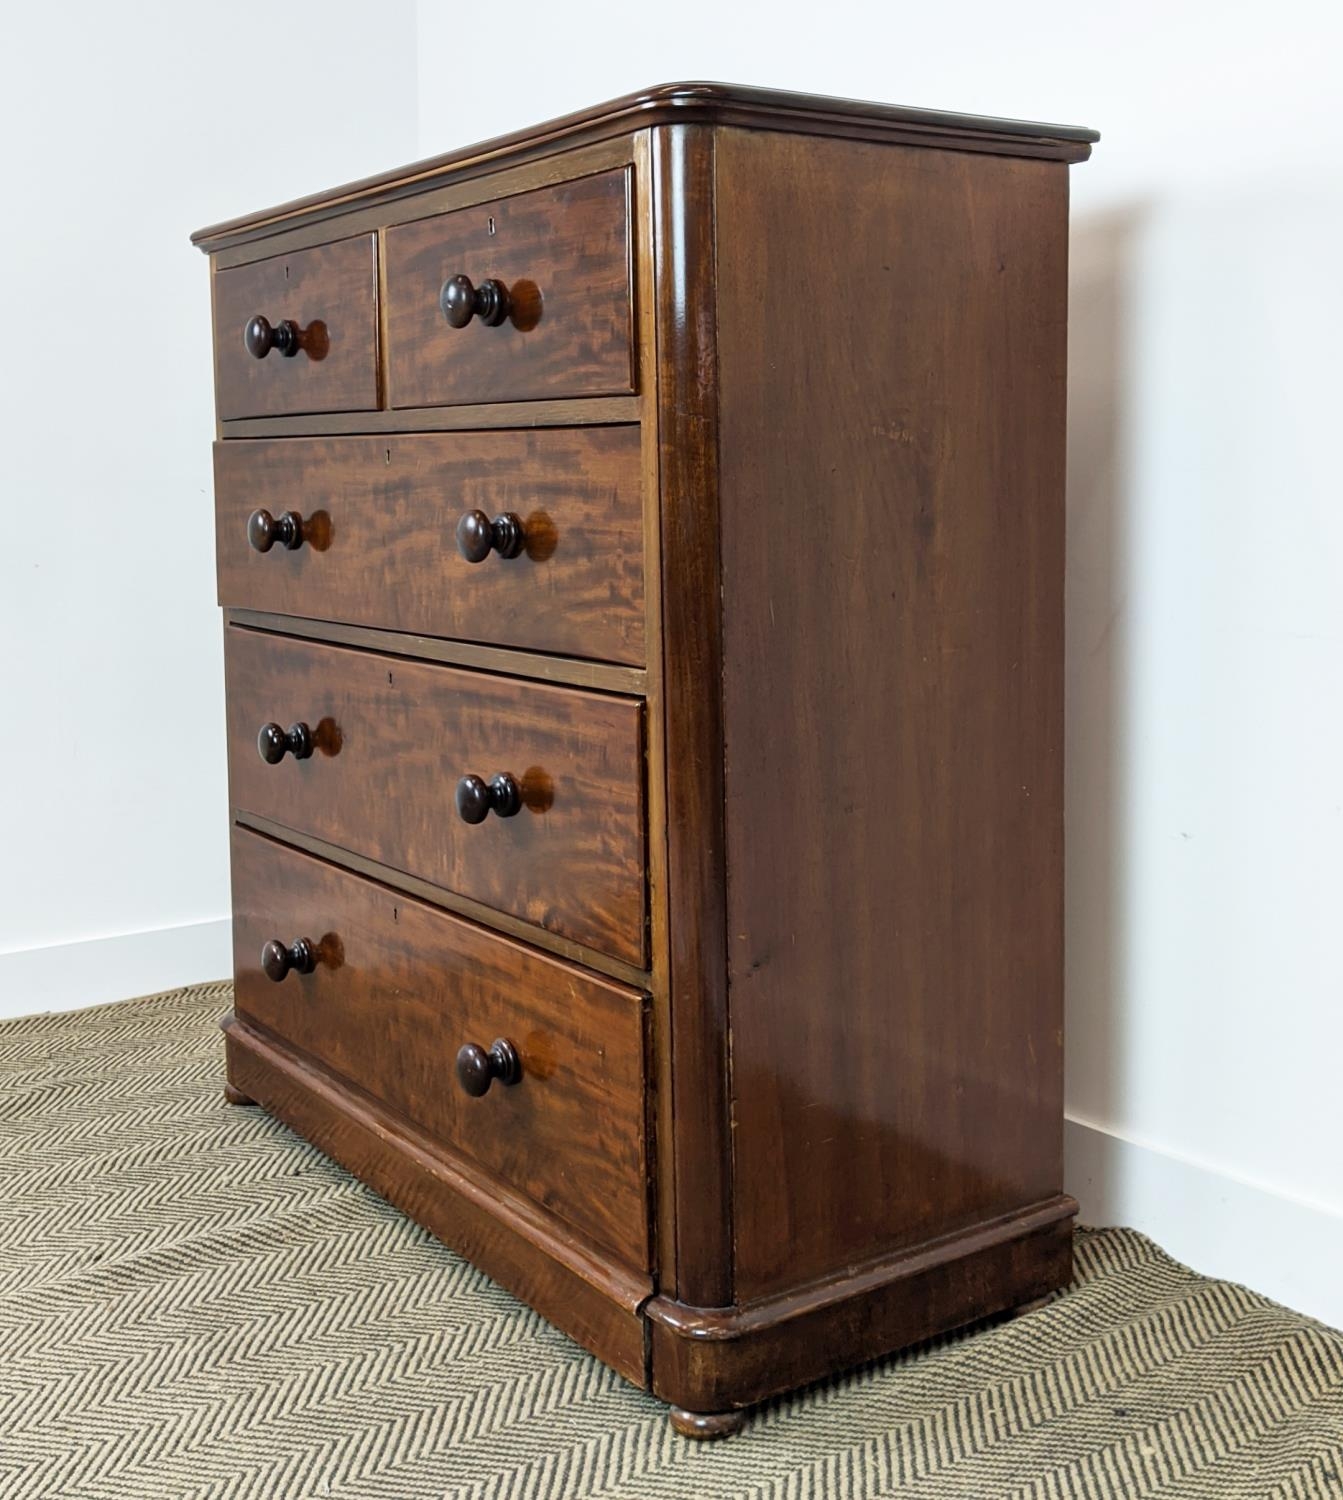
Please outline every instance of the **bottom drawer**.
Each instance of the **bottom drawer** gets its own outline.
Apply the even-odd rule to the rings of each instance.
[[[232,846],[235,1007],[508,1183],[640,1270],[649,1265],[645,1089],[645,995],[246,830],[235,827]],[[475,1045],[479,1096],[469,1093],[457,1075],[458,1052],[466,1043]],[[502,1082],[490,1050],[498,1038],[512,1045],[517,1061],[516,1082]],[[277,941],[286,951],[287,973],[271,978],[262,949]],[[301,939],[311,946],[312,970],[303,974]]]

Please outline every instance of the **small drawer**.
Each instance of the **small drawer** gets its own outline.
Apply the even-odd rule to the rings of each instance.
[[[645,818],[641,701],[322,644],[231,626],[225,644],[231,802],[234,807],[338,846],[640,967],[645,963]],[[297,733],[268,740],[269,764],[259,751],[259,734],[268,723]]]
[[[640,665],[645,661],[643,537],[639,432],[634,426],[361,438],[226,441],[214,447],[219,598],[223,605]]]
[[[628,173],[622,169],[389,228],[385,233],[389,404],[399,408],[530,399],[627,394],[634,390]]]
[[[365,235],[216,272],[214,279],[214,327],[217,411],[221,420],[260,416],[377,409],[378,393],[375,237]]]
[[[645,1111],[644,995],[252,833],[235,828],[232,849],[236,1008],[474,1161],[637,1268],[649,1265]]]

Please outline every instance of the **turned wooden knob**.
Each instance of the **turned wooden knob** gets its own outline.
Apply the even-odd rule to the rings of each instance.
[[[488,1050],[474,1043],[466,1043],[459,1049],[456,1059],[456,1073],[462,1089],[472,1097],[482,1097],[495,1079],[507,1086],[515,1085],[521,1077],[522,1070],[519,1055],[511,1042],[503,1038],[495,1040]]]
[[[456,793],[456,803],[459,814],[464,822],[474,825],[483,822],[491,811],[501,818],[513,817],[520,809],[522,804],[521,789],[516,779],[508,773],[500,773],[487,783],[482,777],[469,773],[460,779]]]
[[[526,539],[522,520],[517,514],[510,512],[501,514],[491,521],[482,510],[467,511],[461,518],[456,529],[456,536],[459,552],[470,564],[482,563],[493,550],[501,557],[509,559],[516,558],[523,551]]]
[[[247,539],[252,549],[260,553],[266,553],[278,542],[287,550],[295,550],[303,544],[301,515],[293,511],[285,511],[277,519],[264,509],[258,509],[250,514],[247,524]]]
[[[457,274],[445,281],[440,289],[439,305],[446,322],[453,328],[464,328],[475,317],[488,326],[500,326],[508,316],[511,304],[508,289],[502,282],[494,279],[485,280],[477,289],[465,274]]]
[[[270,722],[262,725],[257,736],[258,753],[265,763],[272,765],[280,763],[287,752],[296,760],[302,760],[311,756],[313,749],[311,732],[307,724],[300,722],[292,725],[284,731],[278,723]]]
[[[276,983],[281,982],[291,970],[301,974],[311,974],[316,967],[317,957],[315,945],[308,938],[298,938],[288,947],[279,939],[268,940],[263,946],[261,954],[262,968],[268,979]]]
[[[273,326],[263,315],[257,314],[247,324],[244,331],[244,344],[248,354],[257,359],[264,359],[274,348],[284,357],[292,357],[297,354],[300,344],[300,330],[298,324],[291,320],[285,319]]]

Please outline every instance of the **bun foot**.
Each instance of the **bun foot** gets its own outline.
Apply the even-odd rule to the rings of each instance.
[[[677,1432],[688,1438],[698,1440],[711,1440],[730,1436],[740,1431],[745,1425],[747,1414],[745,1410],[734,1410],[718,1413],[698,1413],[674,1406],[669,1408],[669,1422]]]
[[[231,1105],[244,1106],[250,1106],[255,1105],[256,1101],[246,1095],[230,1083],[226,1082],[223,1088],[223,1094],[226,1101]]]

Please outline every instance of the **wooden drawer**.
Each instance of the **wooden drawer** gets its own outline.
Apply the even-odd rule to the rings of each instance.
[[[363,438],[299,439],[215,444],[218,596],[221,604],[640,665],[645,661],[643,547],[639,432],[634,426]],[[523,551],[511,559],[492,554],[474,565],[464,558],[454,537],[459,520],[469,511],[516,514],[523,522]],[[293,549],[258,534],[249,546],[249,517],[259,508],[275,519],[293,510],[302,517],[301,544]]]
[[[648,1265],[643,994],[244,830],[235,829],[232,848],[236,1008],[384,1102],[640,1269]],[[487,1049],[500,1037],[514,1046],[521,1074],[512,1086],[493,1078],[481,1097],[468,1094],[456,1076],[455,1059],[464,1043]],[[290,951],[301,937],[312,943],[317,960],[312,972],[269,978],[262,966],[262,948],[274,939]]]
[[[385,238],[389,405],[400,407],[631,393],[634,389],[628,172],[620,169],[387,229]],[[499,282],[508,293],[507,314],[494,327],[475,314],[463,328],[449,325],[439,301],[446,282],[464,275],[478,293],[487,281]]]
[[[375,236],[364,235],[216,272],[214,280],[214,330],[217,408],[220,419],[302,413],[373,410],[378,404]],[[250,353],[244,339],[249,324],[260,315],[276,330],[288,319],[300,329],[297,352],[287,357],[277,346],[259,358]]]
[[[232,806],[326,841],[641,967],[645,961],[645,830],[641,706],[638,700],[519,680],[231,627],[226,630],[230,788]],[[464,822],[455,807],[458,779],[469,773],[487,780],[506,772],[520,783],[524,806],[512,817],[490,813],[477,825]],[[258,754],[257,732],[267,722],[308,725],[314,748],[309,758],[268,764]]]

